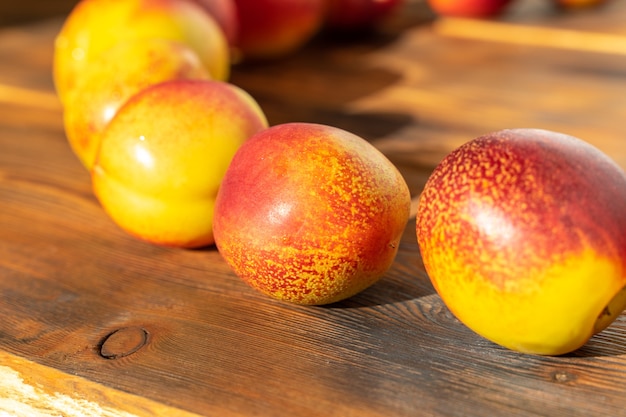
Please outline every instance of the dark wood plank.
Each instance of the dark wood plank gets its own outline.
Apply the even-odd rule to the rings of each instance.
[[[495,346],[472,333],[450,314],[432,289],[419,258],[412,220],[407,226],[395,265],[378,284],[351,299],[327,307],[299,307],[273,301],[253,291],[230,272],[215,249],[181,250],[151,246],[124,234],[108,219],[91,193],[89,177],[65,143],[60,108],[54,98],[49,77],[52,39],[61,21],[0,32],[0,84],[11,87],[0,91],[0,312],[0,350],[102,385],[200,415],[475,416],[560,416],[623,415],[626,405],[622,387],[626,382],[626,318],[623,314],[616,323],[574,354],[555,358],[524,355]],[[273,124],[289,121],[322,122],[345,128],[370,140],[398,165],[416,196],[437,162],[450,150],[477,135],[505,127],[532,126],[564,131],[594,143],[626,168],[623,57],[462,39],[438,34],[429,23],[403,24],[403,32],[348,42],[320,38],[301,52],[280,62],[237,66],[231,79],[258,99]],[[625,9],[617,6],[591,15],[597,17]],[[35,58],[27,58],[22,50],[33,50]],[[23,49],[16,49],[11,39],[19,39]],[[564,24],[554,15],[545,21]],[[9,94],[23,88],[20,98]]]
[[[38,20],[55,16],[61,17],[66,15],[79,0],[22,0],[18,2],[10,1],[5,1],[0,3],[0,25],[12,25],[23,24]]]

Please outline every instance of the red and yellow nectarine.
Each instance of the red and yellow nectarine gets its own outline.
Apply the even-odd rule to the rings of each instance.
[[[398,170],[385,156],[364,139],[335,127],[305,123],[286,123],[261,131],[248,140],[236,153],[220,187],[215,208],[214,229],[216,245],[225,259],[239,277],[256,289],[274,298],[299,304],[314,305],[333,303],[349,297],[368,287],[381,278],[393,262],[409,215],[410,199],[408,187]]]
[[[512,0],[428,0],[428,4],[435,13],[444,16],[468,17],[472,18],[487,17],[498,15],[504,10]]]
[[[552,0],[556,5],[565,9],[578,9],[594,7],[599,6],[605,3],[605,0]]]
[[[568,353],[580,347],[614,320],[626,306],[626,176],[622,169],[596,148],[581,140],[555,132],[532,129],[514,129],[496,132],[474,139],[446,156],[429,178],[419,202],[416,229],[419,245],[426,270],[442,299],[459,320],[484,337],[507,348],[528,353],[554,355]]]

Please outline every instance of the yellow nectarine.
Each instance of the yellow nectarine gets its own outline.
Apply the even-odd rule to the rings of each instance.
[[[62,102],[65,102],[66,92],[72,89],[86,67],[101,54],[118,44],[138,39],[167,39],[184,43],[194,50],[213,78],[217,80],[227,80],[230,69],[230,51],[226,38],[218,24],[205,10],[198,5],[186,0],[82,0],[76,5],[67,18],[55,40],[54,49],[53,72],[55,86]]]
[[[91,65],[84,69],[74,88],[68,92],[64,112],[64,122],[67,138],[73,150],[87,169],[92,167],[98,146],[101,133],[121,105],[132,96],[148,86],[164,81],[176,79],[209,79],[210,75],[200,61],[195,52],[185,45],[177,42],[160,39],[143,39],[121,43],[100,55]]]
[[[213,210],[218,188],[234,153],[250,136],[267,126],[266,118],[255,100],[243,90],[227,82],[194,80],[173,80],[153,85],[132,96],[119,110],[102,133],[100,147],[92,172],[94,192],[105,210],[120,227],[138,238],[157,244],[181,247],[198,247],[213,244]]]

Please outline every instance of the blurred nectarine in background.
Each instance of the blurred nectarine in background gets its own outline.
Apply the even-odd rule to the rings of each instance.
[[[163,39],[177,41],[187,45],[196,52],[200,60],[215,80],[224,80],[228,78],[230,70],[230,52],[224,33],[208,12],[198,5],[186,0],[82,0],[74,8],[65,21],[55,40],[53,70],[54,82],[61,101],[65,102],[66,93],[73,88],[85,69],[104,52],[120,43],[138,40]]]
[[[124,42],[104,52],[82,71],[73,89],[67,92],[64,113],[64,122],[66,134],[73,150],[87,169],[92,167],[102,132],[122,104],[132,96],[150,85],[173,79],[210,79],[209,74],[194,51],[182,43],[161,39],[135,40]]]
[[[324,21],[326,6],[326,0],[235,0],[239,21],[239,32],[237,42],[237,47],[243,59],[268,59],[280,57],[293,52],[308,42],[321,28]]]
[[[561,7],[565,9],[579,9],[593,7],[598,6],[606,2],[604,0],[553,0],[557,6]]]
[[[511,2],[511,0],[428,0],[428,4],[435,13],[444,16],[471,17],[488,17],[497,15],[503,11]]]
[[[239,25],[236,8],[234,0],[192,0],[204,8],[215,20],[221,28],[226,38],[230,45],[234,45],[236,42],[239,30]]]
[[[405,0],[327,0],[328,6],[326,17],[326,26],[331,29],[349,31],[347,30],[364,29],[373,27],[387,19],[391,14],[399,9]]]

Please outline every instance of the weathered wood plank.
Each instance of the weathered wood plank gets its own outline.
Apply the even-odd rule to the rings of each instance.
[[[419,257],[412,220],[407,227],[395,265],[378,284],[347,301],[326,307],[300,307],[272,301],[249,288],[232,274],[215,249],[189,250],[156,247],[137,240],[120,231],[101,210],[91,191],[89,176],[71,152],[64,138],[60,108],[54,98],[50,76],[51,41],[61,22],[53,21],[25,28],[0,31],[0,313],[0,371],[38,388],[43,399],[54,393],[46,376],[52,368],[74,376],[56,387],[66,396],[77,379],[90,381],[81,398],[139,415],[144,409],[123,408],[109,389],[132,394],[140,408],[144,397],[156,415],[175,415],[173,409],[205,415],[444,416],[560,416],[623,415],[626,405],[622,387],[626,382],[626,318],[623,314],[616,323],[574,354],[553,358],[529,356],[502,349],[473,334],[450,314],[430,285]],[[415,24],[383,37],[341,42],[319,39],[300,53],[279,62],[236,67],[231,79],[258,99],[272,123],[308,120],[343,127],[367,138],[397,163],[416,196],[434,167],[448,151],[477,135],[505,127],[543,127],[574,134],[598,146],[626,168],[623,59],[611,54],[582,53],[441,36],[428,24]],[[21,52],[32,49],[34,59]]]
[[[26,87],[36,90],[53,91],[52,73],[51,68],[52,63],[54,38],[59,30],[64,18],[59,18],[39,23],[32,23],[22,26],[0,27],[0,84],[18,87]]]
[[[61,17],[67,14],[79,0],[22,0],[18,2],[12,2],[6,1],[0,3],[0,25],[10,25],[23,24],[41,19],[57,16]]]
[[[192,417],[197,415],[162,405],[162,404],[106,387],[76,376],[65,374],[53,368],[46,367],[19,357],[0,351],[0,387],[0,414],[8,416],[48,417],[64,416],[91,417],[148,417],[157,416]]]

